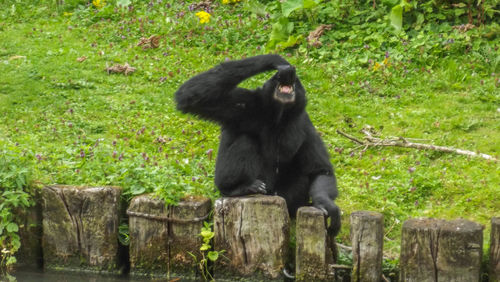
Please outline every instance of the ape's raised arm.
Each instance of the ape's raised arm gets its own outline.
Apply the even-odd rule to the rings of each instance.
[[[262,55],[254,57],[235,61],[225,62],[205,72],[199,74],[190,79],[182,85],[175,94],[178,109],[183,112],[188,113],[192,113],[204,118],[221,122],[222,121],[234,119],[245,112],[241,108],[251,107],[258,98],[252,91],[241,88],[237,88],[237,85],[246,79],[262,72],[273,70],[277,70],[278,66],[289,65],[287,61],[278,55]]]

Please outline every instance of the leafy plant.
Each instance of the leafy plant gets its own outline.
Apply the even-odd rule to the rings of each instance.
[[[212,271],[210,269],[210,264],[216,262],[225,251],[224,250],[218,251],[213,250],[211,245],[211,241],[215,235],[212,229],[213,223],[205,222],[204,221],[204,225],[201,229],[200,235],[202,238],[203,242],[200,248],[200,252],[201,258],[199,258],[194,254],[190,252],[189,253],[197,263],[201,274],[206,281],[215,281],[212,275]]]
[[[30,172],[26,167],[17,165],[14,158],[10,151],[2,150],[0,153],[0,190],[1,188],[0,200],[0,274],[5,276],[17,261],[15,255],[21,245],[21,240],[18,234],[19,230],[18,218],[16,218],[16,210],[26,208],[31,205],[31,198],[29,192],[25,190],[28,186],[30,181]]]

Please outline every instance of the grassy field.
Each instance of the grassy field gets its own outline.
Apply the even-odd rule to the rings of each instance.
[[[135,2],[126,9],[109,2],[102,7],[69,1],[63,5],[43,1],[27,4],[17,1],[1,1],[0,6],[0,151],[0,185],[14,191],[20,187],[37,187],[50,184],[122,185],[126,199],[145,192],[155,192],[171,203],[188,194],[219,196],[212,183],[219,130],[217,126],[176,112],[172,94],[189,77],[227,59],[233,59],[265,53],[272,20],[256,16],[245,4],[230,5],[212,4],[210,23],[202,24],[195,14],[199,9],[188,3],[173,1]],[[385,214],[385,253],[390,258],[398,257],[401,222],[411,217],[467,218],[485,225],[485,242],[489,240],[489,219],[500,215],[500,167],[498,162],[452,154],[391,147],[362,148],[336,133],[337,128],[361,138],[360,130],[370,125],[382,138],[395,137],[416,138],[419,142],[476,151],[500,157],[500,60],[498,24],[463,32],[451,28],[430,34],[410,33],[406,36],[389,35],[389,31],[379,32],[377,40],[366,39],[372,27],[343,25],[339,23],[324,40],[322,48],[309,47],[305,41],[296,47],[277,51],[295,65],[308,94],[308,112],[329,149],[338,179],[340,193],[338,204],[343,211],[344,224],[338,240],[349,243],[349,213],[358,210],[374,210]],[[108,73],[105,68],[127,63],[136,70],[128,75]],[[146,49],[138,45],[141,37],[160,36],[159,47]],[[248,87],[256,87],[272,75],[268,72],[243,83]],[[489,28],[498,33],[492,37],[481,37]]]

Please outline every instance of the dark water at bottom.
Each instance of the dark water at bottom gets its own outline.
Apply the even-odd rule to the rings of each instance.
[[[21,269],[12,274],[18,282],[102,282],[121,282],[125,281],[129,282],[150,281],[170,281],[174,282],[189,281],[194,281],[177,278],[158,278],[140,277],[124,275],[97,274],[93,273],[60,272],[45,272],[40,269]],[[4,281],[2,277],[0,277],[0,281]]]

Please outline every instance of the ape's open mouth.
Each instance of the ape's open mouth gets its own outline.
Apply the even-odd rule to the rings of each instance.
[[[282,103],[293,103],[295,100],[295,94],[294,87],[291,85],[278,85],[274,93],[274,99],[275,99]]]

